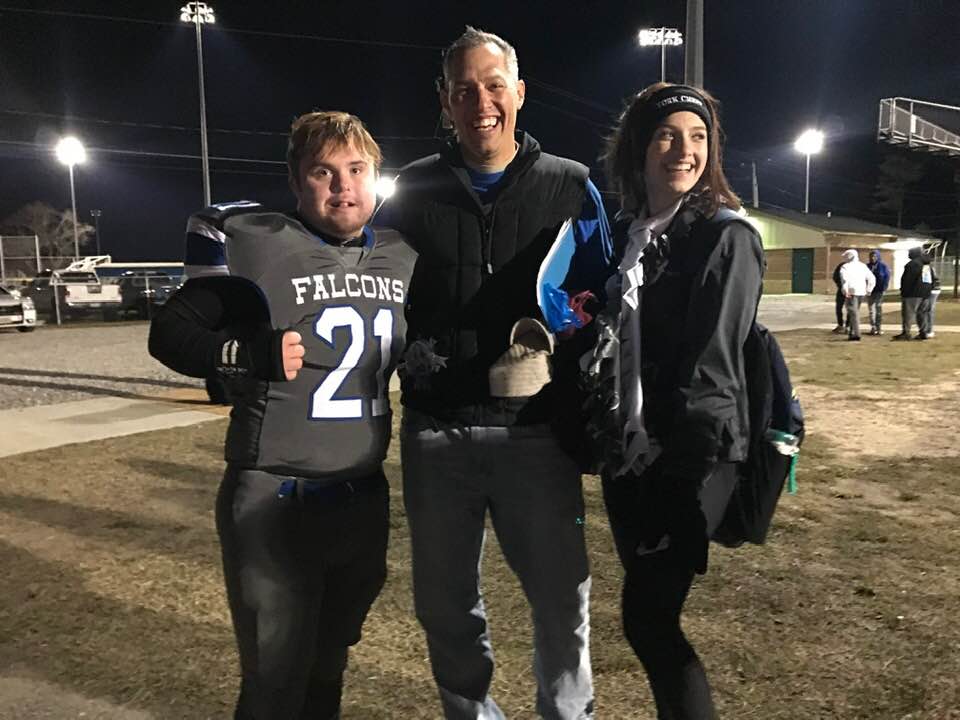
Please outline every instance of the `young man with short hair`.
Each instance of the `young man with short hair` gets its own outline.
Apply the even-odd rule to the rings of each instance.
[[[381,161],[380,149],[358,118],[341,112],[314,112],[300,117],[292,125],[287,156],[290,188],[297,202],[296,214],[269,212],[252,202],[210,207],[189,219],[186,263],[194,275],[157,315],[151,326],[150,353],[164,364],[189,376],[204,377],[215,371],[233,382],[234,407],[226,440],[227,467],[217,500],[216,517],[228,598],[240,655],[242,680],[236,720],[338,719],[342,684],[349,646],[358,642],[365,615],[385,582],[389,491],[382,467],[392,429],[387,382],[405,346],[404,305],[416,255],[397,232],[369,227],[376,201],[374,185]]]

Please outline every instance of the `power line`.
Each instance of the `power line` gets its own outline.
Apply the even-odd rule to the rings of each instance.
[[[526,102],[542,106],[560,114],[582,121],[595,127],[604,129],[606,131],[610,130],[610,126],[606,124],[595,121],[573,112],[563,109],[544,101],[533,98],[527,97]]]
[[[524,77],[525,82],[544,89],[580,103],[607,114],[614,114],[616,111],[612,108],[595,101],[588,99],[559,87],[545,82],[529,76]]]
[[[818,183],[823,182],[859,187],[874,190],[877,186],[871,183],[855,180],[838,175],[832,172],[818,171],[812,175],[812,180]],[[770,165],[777,166],[777,172],[803,176],[805,172],[800,161],[796,164],[783,160],[778,160],[767,157],[763,163],[757,161],[758,169]],[[953,193],[913,190],[907,189],[906,194],[912,196],[950,198],[957,197]],[[724,151],[735,153],[744,157],[752,157],[750,152],[728,147]],[[746,164],[754,160],[734,161]]]
[[[108,155],[121,155],[135,157],[154,157],[161,158],[199,160],[202,156],[186,153],[176,153],[105,147],[88,147],[88,153],[102,153]],[[274,166],[278,165],[286,167],[286,161],[226,156],[210,156],[210,160],[221,162],[257,164]],[[27,149],[31,149],[37,152],[45,152],[47,148],[39,147],[34,143],[22,141],[0,140],[0,145],[7,145]],[[381,167],[382,171],[395,172],[399,168],[389,167]]]
[[[80,123],[97,124],[144,129],[168,130],[194,133],[199,132],[199,128],[180,125],[104,119],[67,114],[62,115],[53,113],[17,110],[13,109],[0,109],[0,114],[9,115],[17,117],[28,117],[61,120]],[[288,132],[260,130],[209,128],[209,132],[227,134],[256,135],[287,138]],[[433,136],[393,135],[376,135],[375,139],[379,141],[412,141],[433,140]]]
[[[443,50],[442,46],[390,41],[368,40],[296,33],[289,33],[233,28],[215,25],[205,28],[205,32],[219,32],[239,34],[257,35],[276,38],[312,40],[331,43],[357,44],[362,45],[436,51]],[[151,20],[121,16],[81,13],[57,10],[45,10],[18,8],[0,6],[0,12],[5,12],[80,19],[99,21],[120,22],[169,27],[183,27],[185,23],[172,21]]]
[[[437,52],[445,50],[445,46],[393,41],[371,40],[286,32],[248,29],[215,25],[205,29],[209,32],[217,32],[285,39],[298,39],[332,43],[355,44],[404,49],[427,50]],[[80,13],[67,11],[15,8],[0,6],[0,11],[36,15],[58,17],[67,17],[87,20],[130,23],[164,27],[183,27],[183,22],[155,20],[100,14]],[[616,112],[613,108],[546,82],[531,76],[525,76],[524,81],[604,113],[612,114]]]

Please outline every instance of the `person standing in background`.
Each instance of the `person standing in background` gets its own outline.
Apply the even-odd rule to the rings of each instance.
[[[842,291],[846,300],[848,331],[848,340],[855,341],[860,341],[859,316],[862,299],[873,292],[875,285],[875,276],[868,267],[859,260],[858,252],[853,249],[848,249],[843,254],[845,261],[840,270]]]
[[[867,267],[873,272],[875,279],[874,289],[867,297],[869,318],[871,327],[870,335],[882,335],[882,306],[884,294],[889,285],[890,274],[888,266],[882,261],[878,250],[871,250]]]
[[[842,284],[840,273],[845,261],[841,261],[836,266],[833,272],[832,277],[836,287],[835,302],[836,325],[832,332],[838,334],[846,331],[847,325],[844,318],[845,298],[841,288]]]
[[[934,337],[933,325],[934,317],[934,307],[941,291],[939,278],[934,270],[931,257],[928,253],[924,253],[921,258],[922,265],[921,272],[921,282],[924,292],[929,285],[929,291],[926,297],[922,298],[918,314],[918,323],[919,331],[917,339],[924,340]]]
[[[902,327],[901,333],[891,338],[896,341],[911,340],[911,326],[913,322],[917,322],[919,334],[923,334],[923,327],[920,321],[919,312],[923,298],[928,295],[932,284],[926,288],[926,295],[922,280],[922,272],[923,268],[922,257],[923,253],[921,247],[915,247],[908,251],[909,260],[905,266],[901,276],[900,284]]]

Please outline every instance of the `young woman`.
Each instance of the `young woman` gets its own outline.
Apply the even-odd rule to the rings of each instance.
[[[607,169],[621,196],[622,208],[613,233],[620,271],[608,283],[609,306],[600,319],[601,338],[592,368],[602,410],[597,424],[608,440],[601,460],[605,501],[618,551],[626,572],[622,600],[624,633],[648,674],[660,720],[708,719],[716,717],[704,668],[680,627],[680,615],[695,574],[706,572],[709,537],[721,520],[735,482],[735,463],[745,458],[750,433],[742,348],[756,313],[764,263],[760,237],[735,211],[741,206],[722,173],[721,134],[716,102],[708,93],[691,87],[658,83],[637,94],[624,112],[606,150]]]

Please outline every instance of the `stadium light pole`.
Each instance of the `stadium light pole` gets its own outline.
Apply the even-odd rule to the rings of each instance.
[[[99,220],[102,214],[102,210],[98,209],[93,209],[89,211],[91,216],[94,220],[97,256],[101,255],[101,249],[99,229]]]
[[[804,207],[804,213],[809,213],[810,177],[810,169],[811,155],[819,153],[823,147],[824,135],[820,130],[810,129],[802,133],[795,142],[794,147],[796,151],[806,156],[806,173]]]
[[[202,163],[204,207],[211,205],[211,196],[209,170],[209,161],[206,118],[201,25],[206,24],[213,24],[216,20],[211,6],[203,2],[189,2],[180,9],[180,20],[186,23],[191,23],[195,25],[198,71],[200,111],[201,155]]]
[[[661,81],[666,82],[666,46],[679,46],[683,44],[683,36],[680,30],[673,28],[660,27],[662,28],[653,28],[641,29],[638,36],[640,47],[660,46],[661,50]]]
[[[82,143],[76,137],[68,136],[61,139],[54,148],[58,160],[68,167],[73,217],[73,230],[75,250],[75,260],[79,259],[78,219],[76,205],[74,174],[74,166],[86,162],[86,152]]]

